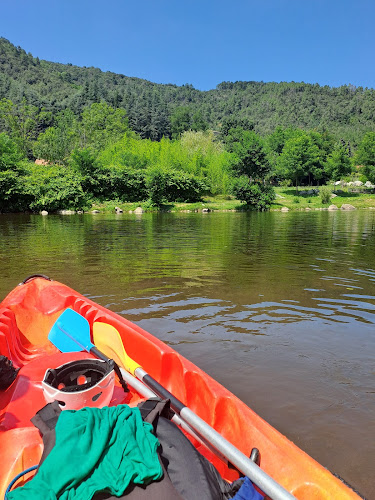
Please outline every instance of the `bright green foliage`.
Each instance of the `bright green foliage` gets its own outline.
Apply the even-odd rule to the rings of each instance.
[[[24,189],[23,178],[18,171],[12,170],[0,171],[0,212],[10,212],[23,210],[27,203]]]
[[[227,194],[231,181],[232,172],[230,167],[232,162],[231,154],[225,151],[223,143],[216,140],[212,131],[198,132],[189,131],[182,134],[180,142],[183,151],[187,156],[184,169],[203,179],[209,187],[212,194]]]
[[[140,140],[127,134],[118,142],[107,148],[99,155],[98,162],[105,167],[121,166],[137,170],[145,170],[156,168],[163,170],[179,170],[193,175],[200,179],[208,186],[212,193],[226,193],[230,183],[229,165],[231,160],[230,154],[224,151],[222,144],[214,141],[213,132],[194,132],[190,131],[183,134],[180,141],[172,141],[164,138],[159,142],[154,142],[150,140]]]
[[[259,182],[253,182],[246,176],[240,176],[235,182],[232,188],[232,192],[237,199],[246,203],[246,205],[250,206],[257,210],[263,211],[264,210],[268,210],[275,199],[275,193],[272,187],[263,184]]]
[[[368,132],[364,137],[358,147],[357,151],[355,155],[354,160],[357,165],[363,165],[364,167],[363,172],[364,174],[370,182],[375,183],[375,132]]]
[[[78,172],[81,177],[81,184],[85,192],[87,192],[94,196],[99,196],[101,192],[101,186],[99,181],[100,169],[94,155],[88,148],[84,149],[74,149],[70,155],[69,164],[74,171]]]
[[[48,161],[48,162],[61,164],[65,163],[73,145],[70,140],[70,134],[63,134],[62,131],[54,127],[49,127],[45,132],[39,135],[38,139],[34,145],[33,152],[39,158]]]
[[[0,133],[0,171],[6,170],[10,168],[13,169],[17,168],[17,166],[21,159],[23,159],[23,155],[15,141],[11,139],[8,135],[4,133]]]
[[[94,103],[89,107],[84,110],[79,121],[71,110],[65,110],[57,115],[54,126],[48,128],[44,133],[40,134],[34,146],[34,154],[38,157],[53,163],[66,164],[70,155],[74,148],[89,149],[96,154],[107,146],[119,140],[128,130],[128,123],[125,111],[119,109],[115,110],[105,103]]]
[[[27,200],[24,188],[23,177],[27,163],[22,161],[23,155],[18,146],[15,140],[10,139],[7,134],[1,133],[0,136],[0,211],[13,211],[22,210]]]
[[[276,173],[280,178],[289,179],[297,186],[303,178],[312,178],[314,173],[316,178],[317,172],[321,171],[321,158],[319,148],[313,142],[310,136],[306,133],[302,133],[302,134],[287,141],[277,161]]]
[[[367,179],[374,184],[375,184],[375,166],[373,165],[368,165],[364,167],[363,172]]]
[[[47,128],[45,132],[41,133],[34,145],[33,150],[35,156],[52,163],[64,164],[65,165],[72,150],[78,144],[78,124],[76,118],[71,110],[65,110],[57,115],[54,126]]]
[[[343,177],[350,174],[352,169],[351,161],[350,160],[347,145],[340,142],[335,147],[331,154],[327,158],[325,166],[325,171],[329,179],[336,181],[341,179]]]
[[[355,155],[354,160],[358,165],[375,166],[375,132],[369,132],[365,134],[365,135],[359,145],[357,151]]]
[[[200,201],[202,196],[207,189],[204,183],[193,176],[184,172],[175,170],[163,171],[159,169],[150,169],[147,174],[146,184],[150,199],[152,203],[158,206],[165,202],[177,201],[178,202],[193,202]]]
[[[323,204],[327,204],[330,203],[331,199],[332,192],[329,186],[321,186],[320,190],[320,194],[321,200]]]
[[[67,209],[82,209],[88,207],[88,195],[83,190],[81,183],[82,180],[80,174],[72,170],[56,165],[46,166],[32,165],[29,174],[25,179],[25,190],[32,201],[28,204],[31,210],[57,210],[62,208]]]
[[[88,147],[96,151],[100,151],[109,145],[119,140],[128,130],[128,121],[125,110],[119,109],[115,109],[103,102],[99,103],[94,103],[83,111],[79,128],[80,146],[84,148]]]
[[[18,145],[24,156],[31,156],[32,142],[37,137],[37,133],[39,121],[38,117],[39,113],[38,108],[28,104],[24,97],[18,107],[9,99],[4,99],[0,100],[0,130],[6,131],[10,136]],[[46,118],[44,114],[42,118]]]
[[[234,129],[230,129],[225,139],[226,148],[230,152],[234,154],[233,165],[232,163],[233,169],[238,176],[245,175],[254,180],[259,180],[264,179],[270,170],[270,164],[261,139],[254,131],[248,131],[241,128],[236,128]]]

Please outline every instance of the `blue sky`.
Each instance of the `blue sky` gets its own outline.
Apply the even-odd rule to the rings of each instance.
[[[104,70],[142,78],[159,83],[192,84],[201,91],[211,89],[223,81],[294,81],[334,86],[348,84],[375,88],[375,44],[374,40],[375,0],[179,0],[0,0],[0,35],[41,59],[84,66],[94,66]]]

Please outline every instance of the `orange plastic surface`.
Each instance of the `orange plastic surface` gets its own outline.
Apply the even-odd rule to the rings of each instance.
[[[39,462],[42,450],[42,442],[38,432],[29,420],[45,403],[40,383],[47,368],[56,367],[70,360],[88,357],[87,353],[62,354],[48,340],[48,333],[52,325],[61,312],[69,307],[86,317],[92,327],[93,322],[100,321],[114,326],[121,334],[127,353],[158,381],[248,456],[254,446],[261,451],[261,468],[300,500],[359,499],[357,495],[329,472],[272,427],[232,394],[206,374],[171,348],[129,321],[96,304],[63,284],[37,278],[14,289],[0,305],[0,353],[9,357],[20,370],[16,380],[7,390],[0,393],[0,447],[2,459],[0,463],[0,498],[3,498],[7,484],[21,471]],[[201,445],[199,449],[216,466],[221,474],[229,480],[233,480],[239,475]],[[134,404],[139,401],[140,396],[132,391],[126,396],[120,387],[116,387],[111,404],[127,403]]]

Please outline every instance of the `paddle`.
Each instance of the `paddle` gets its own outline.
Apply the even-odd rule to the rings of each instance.
[[[94,322],[94,330],[99,333],[99,341],[105,345],[106,350],[106,354],[100,351],[90,340],[90,326],[87,320],[78,313],[71,309],[66,309],[59,317],[51,329],[48,336],[49,340],[62,352],[79,352],[83,350],[91,353],[100,359],[107,360],[112,359],[116,362],[115,369],[121,384],[126,392],[127,390],[126,382],[145,398],[151,398],[158,395],[143,383],[128,372],[118,367],[123,364],[124,356],[127,356],[125,352],[119,350],[122,345],[116,345],[115,350],[101,340],[106,333],[106,327],[114,328],[109,325],[98,322]],[[214,452],[216,451],[185,422],[176,414],[171,418],[176,424],[180,426],[193,436],[193,437],[207,446]],[[139,365],[135,363],[129,358],[128,362],[134,371]],[[119,358],[116,351],[120,351]],[[100,327],[104,324],[104,329]],[[219,455],[222,460],[223,455]],[[117,336],[117,330],[114,330]]]
[[[49,333],[48,338],[61,352],[78,352],[85,350],[91,353],[98,358],[104,360],[108,360],[108,357],[101,352],[91,343],[90,336],[90,326],[87,320],[78,313],[70,309],[66,309],[59,317],[54,324]],[[128,388],[118,365],[115,364],[114,369],[125,392],[128,392]]]
[[[291,500],[296,498],[292,495],[262,470],[251,460],[179,400],[152,377],[137,363],[127,355],[118,331],[114,327],[108,328],[96,325],[96,333],[101,329],[101,335],[105,334],[104,345],[114,353],[121,365],[124,360],[124,366],[135,374],[137,378],[143,382],[161,397],[171,401],[171,407],[196,431],[202,436],[230,462],[253,481],[261,490],[275,500]],[[62,352],[76,352],[84,350],[92,353],[101,359],[108,358],[92,344],[90,338],[90,329],[87,320],[68,308],[54,324],[48,337],[51,342]],[[76,315],[76,321],[73,320]]]

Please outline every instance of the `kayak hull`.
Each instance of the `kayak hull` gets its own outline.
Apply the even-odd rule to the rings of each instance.
[[[15,367],[20,369],[16,379],[6,391],[0,392],[0,447],[3,459],[0,464],[0,498],[3,498],[6,487],[18,473],[38,463],[43,449],[42,440],[30,420],[45,403],[41,383],[47,368],[55,368],[66,362],[92,356],[84,352],[74,353],[61,353],[48,340],[48,333],[58,317],[66,308],[71,308],[86,318],[92,328],[93,322],[104,322],[116,328],[130,357],[140,363],[147,372],[248,457],[254,447],[260,450],[260,467],[298,499],[359,499],[358,495],[266,422],[236,397],[208,375],[173,349],[133,323],[101,306],[61,283],[40,278],[35,278],[15,288],[0,304],[0,353],[11,359]],[[217,468],[223,477],[232,481],[238,477],[238,472],[193,438],[193,443]],[[120,385],[116,385],[111,405],[123,403],[135,405],[143,398],[134,390],[125,395]]]

